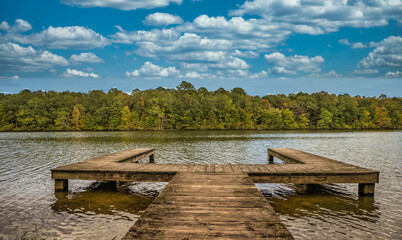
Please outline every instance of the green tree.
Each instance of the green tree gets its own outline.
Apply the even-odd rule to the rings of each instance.
[[[85,128],[85,109],[82,105],[78,104],[76,104],[73,109],[71,118],[72,116],[71,122],[75,130],[84,130]]]
[[[282,111],[283,125],[285,129],[294,129],[298,128],[298,126],[296,122],[293,117],[293,112],[288,108],[287,108]]]
[[[132,130],[134,129],[133,116],[133,115],[128,106],[124,106],[122,110],[121,117],[121,123],[122,123],[120,127],[119,128],[123,130]]]
[[[319,119],[317,123],[317,127],[321,129],[329,129],[331,127],[332,123],[333,114],[326,109],[325,108],[321,108],[319,116]]]
[[[268,124],[267,128],[270,129],[281,129],[282,127],[282,113],[280,109],[276,108],[271,108],[267,113],[267,124]]]
[[[306,116],[306,114],[301,114],[298,118],[297,123],[299,128],[302,129],[307,129],[309,126],[309,120]]]

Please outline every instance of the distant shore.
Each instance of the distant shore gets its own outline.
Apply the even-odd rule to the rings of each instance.
[[[190,83],[184,81],[174,89],[161,88],[143,90],[135,89],[129,94],[116,89],[111,89],[106,93],[99,90],[95,90],[88,93],[43,91],[32,92],[28,90],[24,90],[17,94],[0,94],[0,131],[75,131],[162,130],[318,130],[383,129],[402,129],[402,98],[398,97],[389,98],[385,95],[374,97],[351,96],[347,94],[330,94],[326,92],[308,93],[266,95],[262,97],[249,95],[241,88],[234,88],[229,91],[222,88],[215,91],[208,91],[204,86],[197,89]]]

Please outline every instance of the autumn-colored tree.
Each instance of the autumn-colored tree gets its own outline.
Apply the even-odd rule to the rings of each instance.
[[[44,91],[34,91],[24,90],[17,94],[8,94],[0,93],[0,131],[43,131],[66,130],[136,130],[149,129],[153,130],[176,129],[335,129],[343,129],[402,128],[402,98],[383,95],[379,97],[364,97],[358,96],[352,97],[346,93],[338,95],[321,92],[311,94],[300,92],[296,94],[272,94],[261,97],[248,95],[242,88],[233,88],[230,92],[221,87],[215,91],[209,91],[202,86],[197,90],[190,82],[182,82],[178,87],[172,89],[160,87],[153,89],[143,90],[135,89],[129,94],[114,88],[106,93],[100,90],[94,90],[87,93]]]

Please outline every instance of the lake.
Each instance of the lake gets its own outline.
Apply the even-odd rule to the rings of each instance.
[[[267,163],[267,147],[281,147],[294,148],[352,164],[380,171],[380,183],[376,185],[374,197],[357,197],[357,184],[326,184],[316,193],[301,193],[297,187],[291,184],[256,184],[266,198],[296,239],[399,239],[402,235],[402,151],[402,131],[317,132],[277,131],[138,131],[136,132],[46,132],[24,133],[0,133],[0,239],[17,239],[24,235],[29,236],[63,239],[119,239],[123,236],[167,183],[132,183],[115,192],[107,184],[98,182],[73,180],[69,181],[69,192],[55,194],[50,169],[59,166],[132,148],[149,147],[156,149],[155,163],[244,163],[263,164]]]

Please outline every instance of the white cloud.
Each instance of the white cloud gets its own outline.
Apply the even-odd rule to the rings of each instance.
[[[233,53],[232,55],[235,56],[243,57],[248,58],[258,58],[259,56],[260,55],[252,51],[241,51],[236,49]]]
[[[274,67],[270,69],[269,70],[269,71],[277,74],[284,74],[291,75],[295,75],[298,73],[295,71],[286,69],[285,67]]]
[[[338,74],[335,70],[332,70],[326,73],[313,73],[306,76],[306,77],[311,78],[339,78],[344,76],[342,74]]]
[[[87,8],[92,7],[106,7],[119,9],[129,11],[127,10],[144,9],[150,9],[160,7],[164,7],[169,5],[172,3],[181,4],[183,0],[95,0],[97,1],[91,0],[61,0],[61,2],[71,6],[78,6]]]
[[[375,74],[379,73],[379,70],[377,69],[357,69],[355,70],[351,73],[360,74]]]
[[[15,79],[19,79],[21,78],[17,75],[14,75],[10,78]]]
[[[235,17],[228,19],[222,16],[214,17],[210,17],[206,15],[200,15],[190,23],[185,23],[175,28],[177,31],[184,32],[192,32],[204,35],[211,39],[223,39],[231,41],[233,48],[238,50],[242,49],[251,50],[265,50],[279,43],[292,33],[290,30],[279,25],[271,22],[265,19],[245,19],[241,17]]]
[[[337,31],[341,27],[364,27],[383,26],[388,24],[388,19],[394,19],[402,23],[402,4],[397,0],[386,1],[386,0],[363,1],[359,0],[346,1],[332,0],[325,0],[321,1],[317,0],[304,1],[294,0],[255,0],[253,1],[247,1],[237,9],[230,11],[229,14],[233,16],[253,15],[257,15],[274,23],[278,23],[282,24],[295,32],[311,34],[320,34]]]
[[[20,19],[16,19],[15,22],[14,26],[12,26],[11,30],[14,31],[19,32],[23,32],[28,31],[32,29],[32,27],[30,23],[24,20]]]
[[[277,52],[273,52],[275,53],[263,55],[265,59],[270,65],[274,66],[270,70],[271,72],[279,74],[297,74],[297,72],[320,72],[321,70],[319,66],[321,64],[325,61],[321,56],[317,56],[310,58],[308,56],[296,55],[287,57],[281,53]]]
[[[344,38],[346,39],[342,39],[338,40],[338,43],[345,45],[351,45],[351,44],[348,39]]]
[[[208,73],[201,73],[193,71],[191,72],[187,72],[183,75],[178,76],[181,78],[196,79],[207,79],[216,78],[216,76],[212,74]]]
[[[370,52],[368,56],[361,60],[359,64],[359,68],[402,68],[402,37],[398,36],[391,36],[379,42],[374,44],[377,47],[371,52]]]
[[[70,78],[74,77],[87,78],[99,78],[99,75],[92,72],[89,73],[78,70],[68,68],[63,74],[64,77],[68,77]]]
[[[342,39],[338,40],[339,43],[345,45],[351,46],[352,49],[358,49],[363,48],[374,47],[375,45],[374,41],[367,44],[365,44],[361,42],[349,42],[349,40],[345,38],[346,39]]]
[[[214,63],[215,64],[211,64],[208,66],[212,68],[227,69],[248,69],[250,66],[243,60],[236,57],[233,57],[231,56],[227,58],[222,62]]]
[[[154,26],[165,26],[173,24],[181,24],[183,23],[183,19],[181,17],[165,13],[155,12],[157,13],[155,13],[148,15],[144,21],[144,24]]]
[[[85,49],[102,48],[110,44],[109,40],[98,33],[90,29],[80,26],[58,27],[54,27],[50,26],[49,28],[44,30],[40,33],[31,35],[27,40],[32,44],[38,46],[44,46],[48,48],[55,49]]]
[[[0,26],[0,30],[4,31],[15,32],[24,32],[28,31],[32,29],[32,27],[30,23],[22,19],[16,19],[14,25],[12,26],[9,25],[8,22],[5,21],[1,22]]]
[[[97,33],[91,29],[80,26],[58,27],[54,27],[50,26],[50,27],[46,29],[39,33],[35,33],[27,35],[9,31],[4,35],[0,35],[0,42],[15,42],[23,44],[27,44],[35,46],[41,46],[52,49],[85,49],[102,48],[110,44],[110,40]],[[22,30],[22,25],[18,28]]]
[[[230,69],[226,71],[226,74],[221,72],[221,74],[220,78],[229,78],[233,79],[237,78],[246,79],[258,79],[267,78],[268,74],[267,72],[263,70],[264,71],[253,73],[247,70],[239,69]]]
[[[401,78],[402,76],[402,72],[399,71],[391,72],[392,71],[388,72],[385,74],[385,77],[396,78]]]
[[[50,68],[55,65],[64,66],[69,65],[69,62],[63,57],[52,53],[48,51],[36,51],[32,46],[24,47],[14,43],[7,43],[5,44],[0,44],[0,71],[5,72],[27,72],[42,71]]]
[[[254,79],[266,78],[268,77],[268,73],[267,72],[263,70],[263,71],[251,74],[250,76],[249,74],[249,78]]]
[[[352,44],[351,47],[351,48],[356,49],[365,48],[369,47],[368,45],[364,44],[361,42],[356,42]]]
[[[111,36],[113,42],[118,43],[133,44],[131,43],[137,42],[141,43],[142,42],[158,42],[162,44],[166,41],[170,42],[171,41],[177,40],[180,35],[181,34],[173,29],[153,29],[150,31],[141,30],[137,31],[127,31],[123,29],[119,26],[115,26],[119,31]]]
[[[81,53],[78,55],[73,54],[70,58],[70,62],[74,64],[89,63],[103,63],[103,60],[94,54],[90,52],[85,52],[87,53]]]
[[[126,76],[129,77],[136,77],[155,78],[176,76],[181,72],[174,67],[169,67],[165,68],[157,65],[152,64],[152,63],[148,61],[144,63],[144,65],[139,69],[135,70],[131,72],[126,71]]]
[[[7,23],[9,22],[3,21],[2,21],[0,25],[0,30],[3,31],[8,31],[10,28],[9,24]]]

